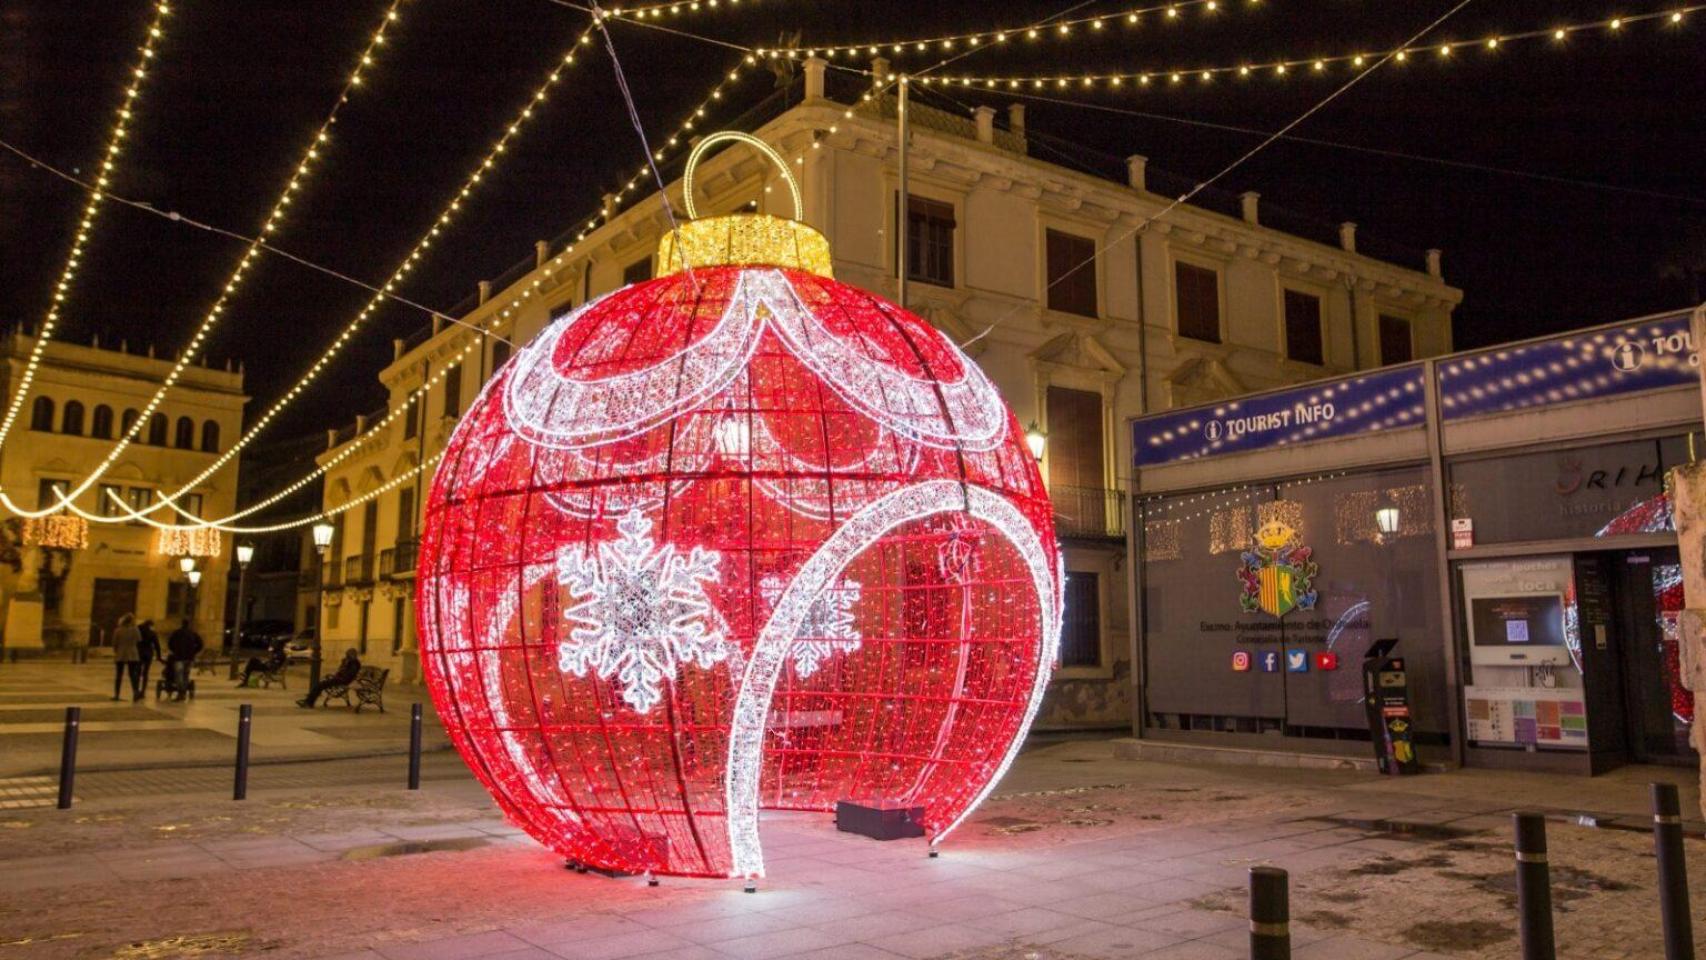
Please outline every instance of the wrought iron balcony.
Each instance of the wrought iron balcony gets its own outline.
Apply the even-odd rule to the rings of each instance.
[[[370,583],[373,579],[373,556],[364,554],[346,557],[344,569],[344,580],[346,584]]]
[[[1124,495],[1121,491],[1094,487],[1054,486],[1048,490],[1054,509],[1056,532],[1061,538],[1118,539],[1125,537]]]
[[[418,552],[418,540],[399,540],[394,547],[394,571],[396,575],[410,574],[415,572]]]

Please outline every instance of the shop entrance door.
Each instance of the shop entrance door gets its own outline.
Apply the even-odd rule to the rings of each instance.
[[[138,594],[138,581],[133,579],[119,579],[97,578],[94,582],[91,609],[91,646],[104,646],[109,645],[118,620],[123,614],[135,614]]]
[[[1695,765],[1699,761],[1688,740],[1695,710],[1694,695],[1680,683],[1678,616],[1683,606],[1680,562],[1676,547],[1622,552],[1613,556],[1618,598],[1619,649],[1628,747],[1634,762]]]

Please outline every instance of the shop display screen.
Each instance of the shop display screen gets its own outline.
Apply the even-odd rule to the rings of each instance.
[[[1505,648],[1560,646],[1564,645],[1563,628],[1563,599],[1559,594],[1514,597],[1474,598],[1471,603],[1473,641],[1475,646]]]

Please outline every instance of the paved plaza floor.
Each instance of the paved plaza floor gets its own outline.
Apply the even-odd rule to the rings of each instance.
[[[259,767],[244,802],[231,801],[228,771],[107,771],[80,776],[77,805],[63,813],[46,806],[0,811],[0,956],[68,960],[261,956],[283,960],[554,960],[769,958],[971,960],[1227,960],[1247,956],[1246,877],[1250,866],[1273,863],[1291,870],[1296,953],[1300,960],[1425,960],[1440,957],[1507,958],[1517,953],[1509,812],[1526,807],[1548,811],[1561,957],[1660,957],[1650,835],[1573,824],[1581,812],[1639,824],[1648,778],[1671,777],[1684,785],[1685,810],[1699,809],[1685,770],[1630,769],[1592,780],[1466,770],[1393,780],[1353,771],[1193,766],[1116,759],[1111,741],[1062,741],[1026,750],[992,799],[930,860],[921,841],[879,842],[835,831],[827,815],[777,814],[762,822],[769,873],[752,895],[733,882],[664,879],[659,887],[565,870],[561,860],[504,822],[450,752],[429,756],[424,790],[407,792],[395,760],[351,759]],[[1706,931],[1706,841],[1689,840],[1698,930]]]

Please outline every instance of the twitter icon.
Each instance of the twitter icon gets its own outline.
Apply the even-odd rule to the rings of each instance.
[[[1296,673],[1305,673],[1310,671],[1310,658],[1307,650],[1299,649],[1291,649],[1286,652],[1286,664],[1287,672]]]

